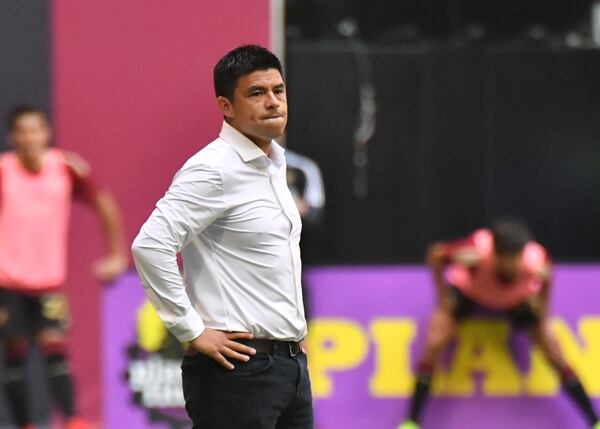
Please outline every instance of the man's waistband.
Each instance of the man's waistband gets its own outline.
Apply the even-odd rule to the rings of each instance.
[[[290,357],[294,357],[303,352],[302,347],[300,342],[292,341],[285,341],[265,339],[252,339],[250,340],[236,340],[236,341],[253,348],[258,353],[263,353],[275,356]]]

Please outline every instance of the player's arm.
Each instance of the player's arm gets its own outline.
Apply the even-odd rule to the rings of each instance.
[[[108,255],[95,263],[94,268],[95,275],[102,281],[110,281],[117,277],[126,270],[128,263],[128,259],[125,250],[123,229],[119,210],[115,201],[109,192],[105,190],[99,190],[94,200],[94,207],[98,217],[100,219],[108,246],[109,251]]]
[[[444,270],[451,263],[458,264],[469,267],[475,266],[479,260],[478,252],[475,248],[473,236],[453,241],[439,242],[435,243],[428,248],[427,255],[427,263],[432,272],[437,299],[439,305],[447,305],[446,283],[444,275]]]
[[[437,242],[431,245],[430,245],[427,251],[427,264],[431,270],[438,304],[442,305],[446,296],[445,289],[444,270],[450,260],[450,256],[446,244],[442,242]]]
[[[539,298],[539,304],[540,318],[543,319],[547,318],[550,299],[551,290],[552,284],[552,267],[549,261],[544,264],[544,266],[538,274],[542,281],[542,287],[540,291]]]
[[[128,259],[124,242],[124,236],[120,213],[116,203],[110,193],[106,190],[96,188],[90,178],[90,169],[87,163],[77,155],[72,153],[66,153],[66,159],[67,165],[70,170],[73,181],[73,194],[76,199],[81,199],[91,206],[99,218],[108,248],[108,255],[96,262],[93,267],[94,273],[99,280],[106,282],[113,280],[126,270],[128,263]]]

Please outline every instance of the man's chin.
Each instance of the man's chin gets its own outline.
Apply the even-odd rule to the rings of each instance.
[[[268,127],[270,128],[264,130],[264,134],[267,139],[270,140],[276,139],[280,137],[284,134],[285,130],[285,126],[283,127]]]

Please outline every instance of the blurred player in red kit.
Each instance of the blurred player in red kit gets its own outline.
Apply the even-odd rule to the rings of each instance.
[[[122,273],[128,265],[119,213],[113,200],[108,193],[95,187],[90,178],[89,166],[79,156],[49,146],[51,139],[51,131],[47,116],[42,110],[32,106],[23,106],[13,110],[8,119],[9,138],[14,150],[0,155],[0,329],[6,349],[6,389],[13,416],[20,428],[33,428],[33,418],[29,413],[26,377],[26,365],[29,346],[32,340],[38,344],[44,359],[53,401],[63,414],[66,429],[88,428],[89,424],[76,415],[75,396],[67,358],[65,336],[69,321],[67,300],[61,290],[66,278],[67,235],[72,200],[80,200],[90,205],[101,221],[109,250],[108,256],[97,262],[93,268],[97,278],[102,281],[110,281]]]
[[[464,239],[451,242],[443,242],[432,245],[428,252],[428,264],[432,271],[438,302],[428,328],[425,348],[418,365],[415,387],[407,419],[398,429],[418,429],[423,407],[429,394],[434,367],[449,343],[455,336],[457,324],[472,315],[478,307],[503,313],[509,320],[514,328],[525,330],[532,341],[538,345],[547,359],[560,376],[564,390],[577,406],[594,429],[600,429],[598,417],[578,377],[565,360],[548,322],[548,306],[551,288],[551,263],[546,249],[534,241],[528,228],[520,221],[513,219],[498,220],[490,229],[479,229]]]

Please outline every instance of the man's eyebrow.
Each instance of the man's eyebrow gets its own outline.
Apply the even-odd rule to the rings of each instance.
[[[261,85],[253,85],[249,87],[248,86],[247,92],[249,93],[258,90],[264,91],[266,88],[265,86]]]
[[[248,86],[247,92],[249,93],[257,90],[264,91],[267,89],[267,86],[263,85],[253,85],[249,87]],[[282,82],[273,87],[275,89],[281,89],[285,88],[285,83]]]

